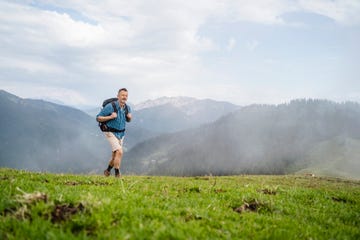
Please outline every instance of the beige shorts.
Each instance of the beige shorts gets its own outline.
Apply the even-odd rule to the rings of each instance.
[[[105,135],[107,140],[108,140],[111,146],[113,152],[117,150],[122,150],[123,142],[123,138],[119,139],[111,132],[104,132]]]

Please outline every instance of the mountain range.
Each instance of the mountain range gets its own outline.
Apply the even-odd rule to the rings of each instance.
[[[150,138],[167,133],[171,133],[197,127],[203,124],[214,122],[219,118],[240,108],[241,107],[227,102],[205,99],[199,99],[187,97],[161,97],[161,98],[146,101],[137,105],[129,104],[133,112],[134,117],[132,122],[127,127],[127,142],[129,149],[138,143]],[[100,108],[94,108],[86,112],[94,118],[100,110]]]
[[[337,103],[325,100],[304,100],[293,100],[289,103],[277,105],[253,105],[245,107],[222,117],[216,121],[199,127],[171,134],[163,135],[145,141],[132,148],[125,156],[127,171],[139,174],[170,175],[186,175],[259,174],[281,174],[308,171],[339,176],[360,178],[360,107],[358,103]]]
[[[274,105],[253,105],[241,107],[230,103],[206,99],[202,100],[185,97],[164,97],[132,106],[133,112],[133,121],[127,125],[125,144],[125,151],[122,171],[127,174],[172,175],[188,176],[193,175],[264,174],[282,174],[300,172],[315,172],[321,174],[346,177],[360,178],[360,104],[351,102],[337,103],[325,100],[307,99],[294,100],[286,104]],[[3,116],[0,128],[0,166],[39,171],[89,173],[100,173],[106,165],[111,153],[108,144],[99,130],[94,116],[78,109],[41,100],[23,99],[0,89],[0,110]]]
[[[99,172],[99,168],[103,168],[110,157],[110,149],[95,121],[95,115],[99,112],[99,108],[90,115],[78,109],[42,100],[24,99],[0,89],[0,111],[4,114],[3,122],[0,126],[0,166],[40,171],[63,172]],[[132,104],[134,121],[127,125],[125,147],[125,151],[145,140],[162,134],[184,129],[190,126],[197,127],[204,123],[213,121],[239,107],[229,103],[210,100],[200,100],[188,98],[185,102],[185,98],[164,98],[161,100],[147,101],[146,108],[143,103],[138,106]],[[185,110],[188,117],[184,118]],[[192,121],[190,117],[197,120]]]

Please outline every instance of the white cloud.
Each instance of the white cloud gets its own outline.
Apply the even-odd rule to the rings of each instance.
[[[87,100],[82,96],[82,94],[77,91],[69,89],[62,88],[46,87],[37,87],[33,92],[37,94],[34,94],[33,98],[40,98],[44,99],[48,98],[49,99],[63,99],[65,104],[72,105],[85,105],[87,104]]]
[[[39,93],[47,92],[40,87],[50,89],[52,96],[82,102],[94,98],[103,98],[102,94],[120,85],[133,87],[139,94],[135,98],[141,101],[145,98],[166,95],[174,95],[190,93],[197,96],[210,95],[205,89],[216,89],[223,76],[214,73],[217,69],[207,69],[203,55],[209,52],[219,53],[218,49],[229,51],[244,42],[246,47],[253,52],[261,43],[263,47],[267,43],[259,36],[252,36],[253,41],[241,38],[241,34],[229,33],[225,37],[226,47],[222,49],[217,45],[216,38],[213,33],[200,34],[198,30],[212,22],[218,23],[226,31],[229,24],[250,22],[271,27],[275,25],[288,26],[282,16],[288,12],[306,11],[327,16],[340,23],[349,24],[359,24],[359,1],[349,1],[271,0],[256,1],[244,0],[203,0],[195,1],[171,0],[147,1],[143,0],[125,1],[109,0],[96,2],[84,0],[74,1],[70,0],[58,1],[49,1],[37,1],[38,5],[28,1],[20,2],[4,1],[0,3],[0,41],[2,52],[0,59],[0,70],[13,69],[25,70],[24,74],[30,73],[18,80],[19,73],[12,75],[8,72],[6,78],[0,74],[0,82],[3,86],[6,81],[20,81],[27,78],[29,82],[42,84],[34,84],[30,90]],[[74,12],[82,16],[83,20],[74,17]],[[39,86],[40,90],[36,91],[35,86]],[[265,56],[270,60],[274,56]],[[80,86],[87,86],[80,89],[76,89]],[[59,79],[64,83],[60,86]],[[57,92],[66,93],[53,95]],[[101,81],[102,85],[95,82]],[[47,86],[42,86],[46,82]]]
[[[296,1],[290,0],[264,0],[260,1],[242,0],[229,0],[224,2],[223,0],[225,11],[223,11],[224,17],[230,18],[234,21],[241,21],[254,22],[264,24],[289,24],[284,20],[282,16],[287,13],[302,11],[314,13],[328,17],[341,24],[352,25],[360,25],[360,0],[301,0]]]
[[[239,21],[243,21],[254,22],[264,24],[284,24],[284,21],[281,17],[282,14],[286,12],[295,10],[296,6],[293,1],[285,0],[266,0],[260,1],[238,0],[231,0],[227,2],[228,12],[233,19]]]
[[[330,18],[339,23],[347,25],[360,25],[360,0],[319,0],[315,1],[311,0],[299,0],[300,5],[304,10],[319,14]]]
[[[6,58],[2,56],[0,56],[0,68],[7,69],[15,68],[16,69],[22,69],[28,71],[28,72],[33,74],[38,72],[47,73],[58,74],[65,71],[62,67],[52,63],[47,62],[43,59],[38,59],[30,58],[26,59],[25,57],[19,58]]]
[[[84,105],[88,105],[89,103],[82,93],[78,91],[66,88],[57,87],[41,86],[24,83],[20,85],[12,83],[8,83],[4,85],[3,84],[2,89],[3,89],[17,95],[17,96],[25,98],[40,99],[54,100],[58,100],[67,105],[77,106]]]
[[[253,40],[247,43],[247,47],[250,51],[254,51],[259,45],[259,42],[257,40]]]
[[[67,13],[60,14],[56,12],[37,9],[29,6],[24,6],[16,4],[10,4],[5,2],[0,4],[1,8],[3,11],[0,17],[1,29],[9,35],[17,38],[14,40],[21,40],[33,44],[45,44],[45,46],[67,45],[77,47],[84,47],[102,43],[106,40],[106,35],[104,29],[100,26],[96,26],[79,21],[74,21]]]
[[[236,39],[232,37],[228,40],[227,48],[226,46],[227,51],[230,51],[235,47],[236,43]]]

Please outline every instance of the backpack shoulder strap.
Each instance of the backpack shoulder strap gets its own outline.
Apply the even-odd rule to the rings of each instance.
[[[112,102],[111,102],[114,112],[116,112],[117,114],[118,111],[116,107],[116,105],[114,101]]]
[[[131,120],[131,119],[127,117],[128,113],[129,113],[129,109],[127,104],[125,104],[125,114],[126,122],[130,122]]]
[[[125,112],[125,115],[127,115],[129,111],[128,109],[128,105],[126,103],[125,105],[125,110],[124,108]]]

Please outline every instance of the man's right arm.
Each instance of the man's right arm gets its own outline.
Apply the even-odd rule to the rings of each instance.
[[[97,116],[97,118],[96,118],[98,122],[105,122],[116,118],[117,117],[117,113],[116,112],[112,112],[111,115],[107,116]]]

